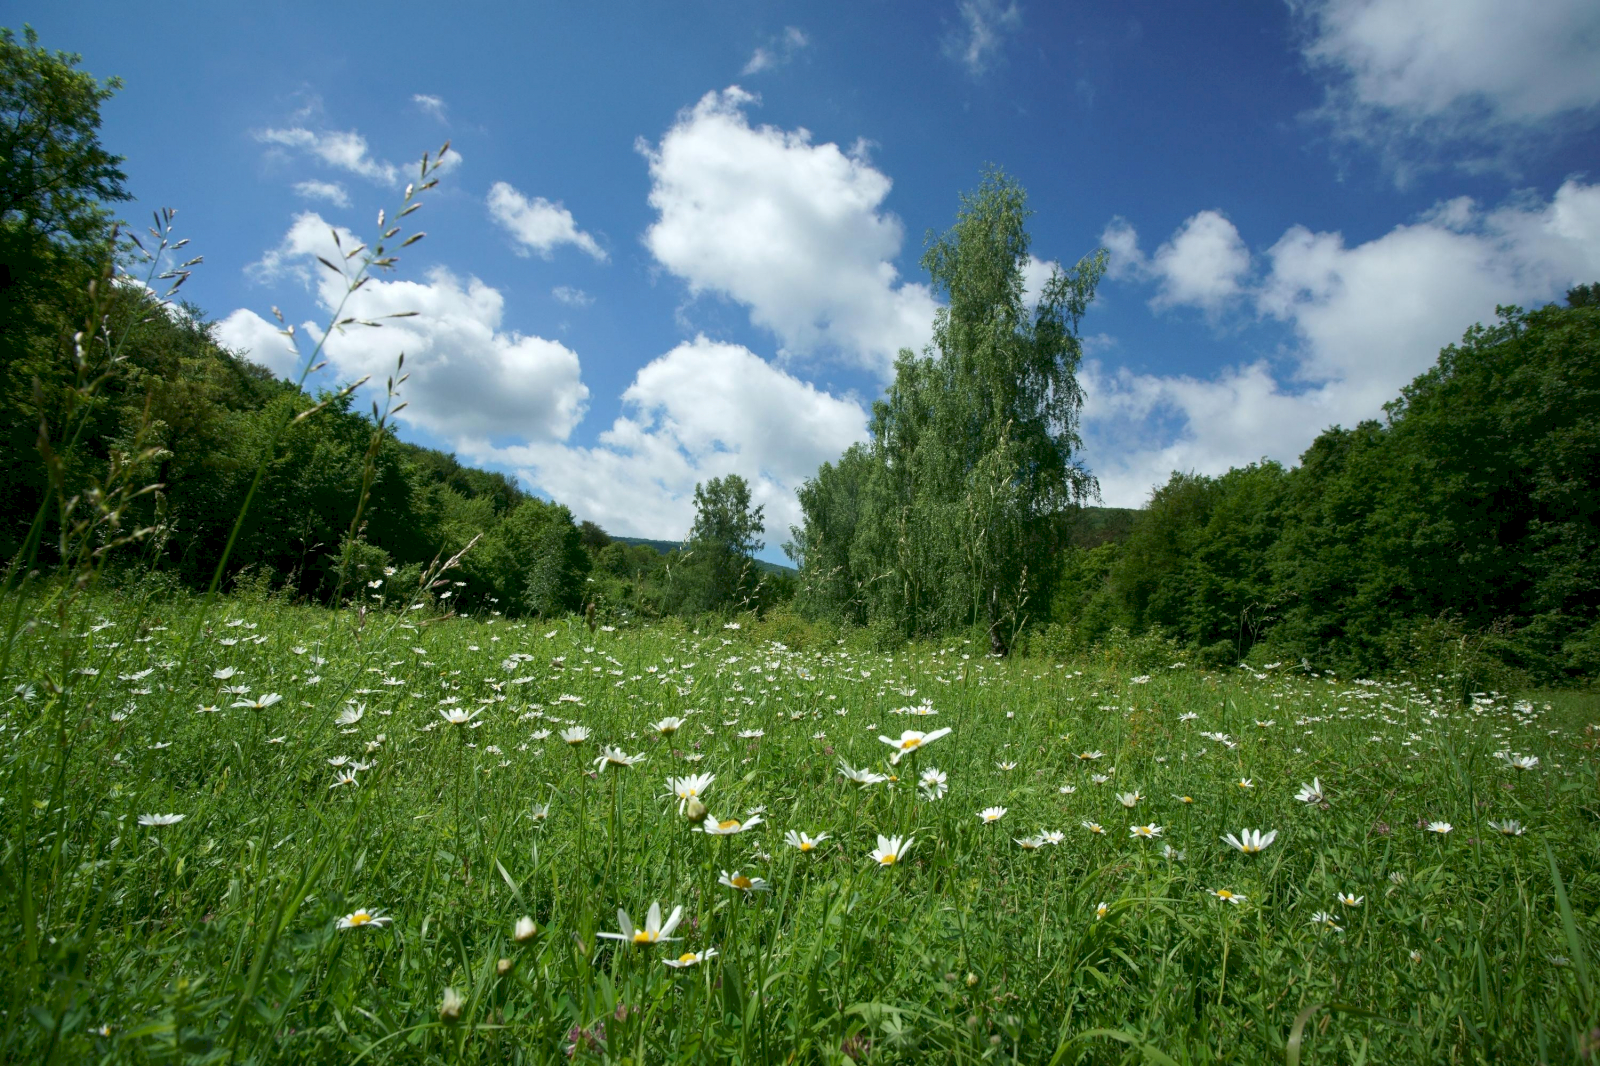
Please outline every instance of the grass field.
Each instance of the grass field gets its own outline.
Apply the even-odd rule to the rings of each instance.
[[[877,655],[849,642],[786,649],[754,623],[591,631],[580,623],[436,618],[436,607],[363,616],[256,601],[148,603],[105,591],[58,613],[45,596],[0,601],[15,628],[2,679],[5,1060],[21,1062],[1146,1062],[1574,1062],[1600,1041],[1593,951],[1600,886],[1592,696],[1481,694],[1465,707],[1425,686],[1337,678],[1286,664],[1215,674],[1172,662],[992,660],[962,642]],[[653,945],[646,917],[658,903],[667,928]]]

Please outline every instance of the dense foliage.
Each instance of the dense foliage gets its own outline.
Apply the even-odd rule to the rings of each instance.
[[[1475,326],[1387,406],[1387,419],[1323,432],[1291,470],[1267,461],[1215,477],[1178,473],[1155,491],[1125,542],[1110,548],[1068,551],[1060,565],[1077,598],[1057,603],[1057,621],[1081,627],[1080,639],[1092,640],[1116,627],[1163,632],[1221,662],[1244,658],[1257,645],[1261,656],[1337,664],[1366,672],[1412,666],[1432,672],[1475,655],[1478,680],[1492,678],[1495,667],[1546,680],[1594,675],[1600,668],[1600,378],[1600,312],[1579,288],[1565,307],[1502,308],[1494,325]]]
[[[1103,251],[1067,271],[1054,270],[1030,310],[1022,274],[1029,259],[1026,198],[1020,186],[999,172],[990,172],[975,193],[963,197],[956,224],[947,234],[931,239],[922,263],[948,303],[936,313],[930,347],[921,357],[902,349],[888,396],[874,404],[869,440],[820,470],[798,493],[805,519],[789,546],[803,573],[804,603],[822,616],[908,635],[980,626],[994,650],[1003,652],[1030,618],[1046,611],[1064,517],[1094,491],[1095,481],[1074,459],[1082,394],[1075,376],[1081,353],[1077,329],[1106,265]]]

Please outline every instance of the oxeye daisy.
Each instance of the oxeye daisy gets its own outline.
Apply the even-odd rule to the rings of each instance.
[[[583,726],[571,726],[560,731],[559,736],[562,741],[573,746],[581,745],[590,737],[590,730]]]
[[[919,788],[924,798],[930,801],[936,801],[942,798],[948,792],[948,779],[946,774],[934,767],[928,767],[920,773]]]
[[[881,735],[878,740],[895,749],[890,762],[897,764],[903,756],[913,753],[923,747],[949,734],[952,730],[948,726],[926,733],[914,730],[904,730],[899,740]]]
[[[603,772],[609,766],[630,767],[644,760],[646,756],[642,753],[629,756],[619,747],[608,745],[603,748],[600,756],[593,761],[599,772]]]
[[[1085,820],[1080,824],[1092,834],[1098,835],[1102,835],[1106,832],[1101,825],[1092,821]]]
[[[1103,901],[1097,904],[1095,915],[1096,922],[1102,919],[1109,913],[1109,905]]]
[[[464,708],[453,707],[440,710],[439,714],[447,724],[459,726],[471,723],[476,716],[482,713],[482,708],[468,713]]]
[[[685,720],[678,717],[669,716],[651,724],[650,728],[662,736],[670,736],[683,727]]]
[[[1225,888],[1224,889],[1208,890],[1210,894],[1223,901],[1235,905],[1239,905],[1246,901],[1247,897],[1242,894],[1234,892]]]
[[[337,929],[348,929],[369,926],[380,927],[392,924],[392,918],[384,915],[380,911],[374,910],[359,909],[338,919],[336,925]]]
[[[991,806],[981,811],[976,814],[984,824],[991,824],[1001,819],[1007,812],[1007,808],[999,806]]]
[[[149,827],[161,827],[175,824],[183,820],[187,816],[184,814],[141,814],[137,820],[139,825]]]
[[[1081,760],[1090,761],[1100,759],[1104,757],[1104,753],[1095,749],[1094,751],[1087,751],[1079,753],[1077,757]]]
[[[1488,827],[1504,835],[1511,836],[1519,836],[1525,832],[1525,828],[1519,821],[1512,819],[1501,821],[1487,821]]]
[[[1337,924],[1334,915],[1328,912],[1318,911],[1311,916],[1310,924],[1326,928],[1336,932],[1343,932],[1343,927]]]
[[[1364,901],[1364,896],[1357,896],[1353,894],[1340,892],[1336,895],[1341,904],[1351,907],[1358,906]]]
[[[1254,787],[1252,778],[1242,778],[1237,781],[1237,786],[1242,789],[1253,789]]]
[[[1255,854],[1271,845],[1278,835],[1276,830],[1263,833],[1257,830],[1244,829],[1237,838],[1231,833],[1220,838],[1227,844],[1245,854]]]
[[[769,885],[763,878],[747,876],[737,870],[731,873],[723,869],[719,882],[724,885],[742,891],[747,895],[753,892],[769,890]]]
[[[751,814],[744,822],[733,818],[720,820],[708,814],[702,825],[702,830],[709,835],[734,835],[745,831],[762,822],[760,814]]]
[[[1014,841],[1025,850],[1036,850],[1042,847],[1046,842],[1042,836],[1033,836],[1035,837],[1018,838],[1014,838]]]
[[[1053,845],[1058,845],[1064,842],[1066,837],[1065,833],[1059,830],[1049,830],[1041,833],[1041,837],[1045,843]]]
[[[1121,804],[1126,808],[1132,809],[1139,802],[1142,797],[1138,789],[1128,793],[1117,793],[1116,797]]]
[[[1073,795],[1077,790],[1076,786],[1068,784],[1069,785],[1063,785],[1058,788],[1058,792],[1063,795]]]
[[[997,761],[995,764],[997,768],[1003,772],[1008,772],[1015,769],[1018,764],[1013,761]]]
[[[1311,784],[1302,784],[1295,797],[1299,801],[1309,804],[1320,804],[1324,802],[1325,798],[1319,778],[1315,778]]]
[[[888,777],[865,768],[857,770],[852,768],[841,759],[839,766],[841,774],[848,779],[864,786],[868,786],[886,781]]]
[[[885,867],[895,865],[901,861],[904,855],[914,843],[914,837],[902,839],[898,836],[887,838],[880,834],[877,838],[877,847],[870,853],[870,857],[881,867]]]
[[[237,701],[230,705],[234,708],[261,710],[271,707],[282,700],[282,696],[277,693],[267,693],[253,700],[247,700]]]
[[[1152,839],[1160,836],[1163,831],[1163,827],[1153,823],[1145,825],[1130,826],[1130,837],[1137,839]]]
[[[662,960],[664,965],[675,969],[691,967],[717,955],[717,948],[709,947],[699,952],[686,952],[675,958]]]
[[[1453,828],[1452,824],[1444,821],[1431,821],[1426,826],[1426,830],[1432,832],[1443,835],[1449,833]]]
[[[679,799],[679,813],[682,814],[687,803],[700,797],[712,784],[715,778],[715,774],[699,774],[667,779],[667,785],[670,793]]]
[[[789,830],[784,839],[784,843],[804,853],[812,852],[831,835],[825,832],[819,833],[814,837],[806,833]]]
[[[652,902],[644,928],[636,928],[625,910],[620,908],[617,913],[621,932],[599,932],[597,936],[609,939],[614,939],[645,946],[656,943],[681,939],[670,935],[682,919],[682,906],[675,907],[668,919],[663,924],[659,902]]]

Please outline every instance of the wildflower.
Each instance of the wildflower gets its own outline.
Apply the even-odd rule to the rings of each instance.
[[[158,827],[171,825],[181,821],[187,816],[183,814],[143,814],[138,817],[138,825],[149,827]]]
[[[241,708],[259,710],[263,710],[281,701],[283,697],[277,693],[269,693],[252,700],[237,701],[230,705],[234,708]]]
[[[991,824],[1001,819],[1007,812],[1007,808],[998,806],[991,806],[977,813],[977,817],[981,819],[984,824]]]
[[[1449,833],[1453,827],[1451,823],[1440,821],[1431,821],[1426,826],[1427,830],[1441,835]]]
[[[790,830],[786,835],[784,841],[787,845],[795,848],[804,853],[812,852],[824,841],[829,837],[828,833],[822,832],[813,837],[807,833]]]
[[[664,965],[673,968],[687,968],[698,964],[717,955],[717,950],[713,947],[709,947],[699,952],[687,952],[673,959],[663,959]]]
[[[935,801],[942,798],[948,791],[947,775],[943,772],[934,767],[928,767],[920,774],[919,788],[924,798],[930,801]]]
[[[453,1024],[459,1021],[464,1005],[464,1001],[460,994],[452,988],[448,987],[444,990],[439,1012],[441,1020],[447,1024]]]
[[[1246,901],[1247,897],[1242,894],[1236,893],[1228,889],[1224,889],[1208,890],[1208,892],[1217,898],[1233,905],[1239,905]]]
[[[1509,753],[1499,753],[1510,768],[1527,771],[1536,768],[1540,761],[1539,757],[1528,755],[1518,755],[1514,756]]]
[[[1232,847],[1246,854],[1256,854],[1272,844],[1276,837],[1277,831],[1273,830],[1264,834],[1258,830],[1244,829],[1237,838],[1231,833],[1220,838]]]
[[[1358,906],[1364,901],[1364,896],[1358,896],[1351,894],[1341,892],[1336,895],[1341,904],[1351,907]]]
[[[679,799],[679,814],[683,813],[689,801],[698,799],[702,793],[710,787],[715,778],[715,774],[699,774],[667,779],[668,790]]]
[[[841,774],[847,778],[864,786],[868,786],[889,780],[887,775],[878,774],[868,769],[853,769],[841,759],[839,766]]]
[[[1109,905],[1103,901],[1097,904],[1095,915],[1096,922],[1102,919],[1109,913]]]
[[[762,822],[760,814],[752,814],[743,823],[736,819],[719,820],[709,815],[705,819],[702,825],[703,831],[709,835],[734,835],[745,831]]]
[[[1046,841],[1042,836],[1035,836],[1024,838],[1014,838],[1014,842],[1020,846],[1025,850],[1036,850],[1042,847]]]
[[[1188,722],[1197,720],[1199,716],[1197,712],[1192,711],[1188,711],[1179,715],[1178,720],[1181,722]]]
[[[336,724],[340,726],[353,726],[361,720],[365,712],[365,706],[359,705],[348,707],[340,712],[336,719]]]
[[[685,720],[679,717],[669,716],[651,724],[650,728],[654,730],[661,736],[671,736],[685,725]]]
[[[629,756],[619,747],[608,745],[602,748],[602,754],[594,762],[599,772],[603,772],[608,765],[624,767],[630,767],[644,760],[646,756],[642,753]]]
[[[1242,789],[1251,789],[1254,787],[1252,779],[1248,778],[1241,778],[1236,784]]]
[[[1314,779],[1311,784],[1302,784],[1295,797],[1299,801],[1309,804],[1322,804],[1325,800],[1319,777]]]
[[[1422,960],[1422,953],[1416,949],[1411,949],[1408,954],[1409,959],[1414,963],[1420,963]]]
[[[1077,790],[1076,786],[1070,784],[1061,786],[1058,788],[1058,792],[1063,795],[1073,795]]]
[[[900,862],[904,855],[914,843],[914,837],[902,839],[898,836],[887,838],[880,834],[877,838],[877,847],[871,852],[870,857],[882,867],[892,866]]]
[[[535,937],[538,931],[536,924],[531,917],[523,916],[516,921],[513,932],[513,940],[518,944],[526,943]]]
[[[1098,835],[1103,835],[1105,831],[1101,825],[1095,822],[1086,820],[1081,822],[1082,826],[1093,834]]]
[[[1053,845],[1058,845],[1064,842],[1065,838],[1065,833],[1059,830],[1044,831],[1040,834],[1044,842]]]
[[[1512,819],[1501,821],[1487,821],[1488,827],[1508,836],[1516,836],[1521,835],[1525,832],[1525,828],[1519,821]]]
[[[1178,801],[1187,805],[1195,803],[1192,797],[1186,794],[1184,795],[1176,795],[1175,797]]]
[[[1097,750],[1093,751],[1087,751],[1080,753],[1077,757],[1081,760],[1087,761],[1100,759],[1104,757],[1104,753],[1100,751]]]
[[[602,938],[621,940],[636,945],[649,945],[654,943],[681,939],[670,935],[682,919],[682,906],[675,907],[668,919],[663,924],[659,902],[652,902],[644,929],[636,928],[625,910],[620,908],[617,913],[621,933],[601,932],[596,935]]]
[[[439,713],[442,719],[448,724],[457,726],[469,724],[478,715],[482,713],[483,707],[469,713],[463,708],[453,707],[446,709],[441,709]]]
[[[348,929],[369,926],[381,927],[392,924],[392,918],[384,915],[379,911],[369,911],[365,909],[359,909],[339,919],[336,924],[337,929]]]
[[[330,790],[345,785],[358,786],[359,782],[357,780],[355,772],[352,770],[338,772],[334,781],[329,787]]]
[[[913,753],[922,747],[947,735],[952,731],[948,726],[926,733],[914,730],[904,730],[899,740],[880,735],[879,740],[895,749],[890,761],[896,765],[904,755]]]
[[[1003,772],[1008,772],[1015,769],[1018,764],[1013,761],[999,761],[994,765]]]
[[[572,746],[582,745],[590,736],[590,730],[583,726],[571,726],[560,731],[559,736],[562,741]]]
[[[764,737],[764,729],[756,728],[758,729],[747,729],[742,731],[737,735],[741,739],[758,739]]]
[[[1117,793],[1117,800],[1126,808],[1132,809],[1139,801],[1142,797],[1139,791],[1136,790],[1130,793]]]
[[[740,872],[736,871],[731,874],[723,869],[718,883],[743,891],[746,895],[758,891],[767,891],[771,888],[763,878],[746,876]]]
[[[1174,848],[1169,844],[1164,844],[1162,848],[1162,856],[1169,861],[1183,861],[1186,857],[1186,851]]]
[[[1164,827],[1153,824],[1130,826],[1130,837],[1137,839],[1152,839],[1160,836]]]
[[[1328,912],[1318,911],[1311,916],[1310,923],[1314,926],[1321,926],[1332,930],[1336,932],[1343,932],[1343,927],[1337,924],[1334,915]]]
[[[226,681],[230,679],[238,672],[236,667],[230,666],[213,671],[212,675],[214,679]]]

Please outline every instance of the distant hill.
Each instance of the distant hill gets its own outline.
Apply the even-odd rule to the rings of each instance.
[[[647,546],[653,548],[663,555],[684,548],[684,542],[631,537],[611,536],[612,540],[625,544]],[[763,572],[791,576],[796,576],[799,572],[791,567],[757,559],[753,561],[757,568]]]

